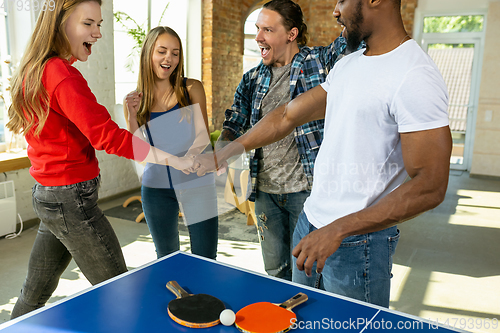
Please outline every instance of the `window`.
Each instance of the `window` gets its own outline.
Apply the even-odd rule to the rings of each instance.
[[[138,76],[139,66],[140,48],[133,50],[137,43],[127,32],[137,28],[141,29],[146,33],[149,31],[148,26],[153,28],[159,25],[166,25],[175,30],[181,39],[184,52],[185,67],[188,57],[188,46],[186,42],[187,30],[188,4],[188,1],[173,1],[167,2],[163,0],[150,0],[148,6],[138,6],[136,1],[131,1],[115,0],[113,4],[114,13],[121,12],[135,21],[125,20],[123,24],[115,20],[114,24],[115,90],[115,103],[121,104],[125,95],[136,89]]]
[[[453,169],[460,170],[467,170],[470,166],[474,133],[474,120],[476,116],[478,99],[477,93],[479,85],[478,77],[480,69],[480,54],[482,39],[484,35],[485,15],[429,16],[423,19],[423,47],[433,59],[443,76],[449,92],[449,105],[448,112],[453,141],[453,148],[450,162]]]
[[[124,96],[128,93],[136,88],[138,72],[138,56],[133,51],[135,43],[134,39],[128,35],[125,27],[115,19],[114,24],[114,49],[115,71],[115,103],[122,103]],[[145,26],[148,19],[148,10],[147,6],[139,6],[135,3],[130,1],[115,1],[113,3],[113,10],[115,13],[120,12],[127,13],[138,25]],[[135,28],[132,22],[126,21],[127,27]]]
[[[261,9],[261,7],[251,13],[248,17],[245,23],[244,28],[244,33],[245,37],[244,42],[243,68],[243,73],[247,72],[247,71],[256,66],[260,63],[261,59],[260,50],[255,40],[256,34],[256,22]]]
[[[445,33],[468,32],[479,32],[483,31],[484,19],[484,15],[470,15],[466,16],[442,16],[424,17],[424,33]]]

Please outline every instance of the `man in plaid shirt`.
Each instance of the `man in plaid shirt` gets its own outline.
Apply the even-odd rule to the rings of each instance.
[[[270,111],[324,82],[329,72],[346,48],[345,38],[340,37],[326,47],[307,47],[307,29],[300,6],[290,0],[272,0],[264,5],[256,23],[257,31],[256,40],[261,50],[262,62],[256,67],[245,73],[236,91],[232,107],[225,112],[225,120],[219,141],[231,141],[242,135]],[[298,217],[310,192],[312,185],[314,163],[323,138],[324,120],[310,122],[296,128],[294,132],[287,137],[275,143],[252,152],[250,163],[250,170],[252,189],[250,200],[255,201],[255,209],[258,220],[258,229],[266,272],[273,276],[291,280],[291,249],[293,234]]]

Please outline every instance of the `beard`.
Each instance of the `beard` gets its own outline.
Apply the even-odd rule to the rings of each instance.
[[[359,30],[355,30],[351,32],[348,32],[348,34],[346,42],[346,48],[348,53],[351,53],[357,51],[361,42],[363,39],[361,34]]]
[[[364,20],[362,9],[362,5],[361,0],[359,0],[356,7],[356,11],[354,14],[353,18],[350,23],[352,27],[352,31],[347,31],[347,43],[346,48],[349,53],[356,51],[364,37],[361,30],[361,26]]]

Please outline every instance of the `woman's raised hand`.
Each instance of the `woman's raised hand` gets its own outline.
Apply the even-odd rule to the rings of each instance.
[[[127,107],[129,111],[129,115],[133,117],[134,119],[137,114],[139,107],[141,99],[142,99],[143,93],[139,93],[136,91],[131,91],[125,98],[125,102]]]

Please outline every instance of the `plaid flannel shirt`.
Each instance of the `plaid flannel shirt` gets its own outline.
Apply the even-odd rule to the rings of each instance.
[[[272,74],[269,66],[261,64],[245,73],[236,91],[232,107],[225,112],[225,120],[223,124],[223,131],[229,131],[230,136],[234,139],[242,135],[259,121],[262,100],[268,92]],[[325,81],[328,74],[341,54],[343,54],[346,46],[345,38],[339,36],[334,42],[327,46],[317,47],[301,47],[299,52],[293,57],[290,75],[290,96],[291,100],[308,90],[313,88]],[[304,172],[307,176],[310,191],[312,185],[314,164],[323,138],[324,120],[310,122],[296,128],[294,132],[297,146]],[[258,168],[258,163],[255,150],[250,153],[250,171],[252,190],[249,200],[254,201],[256,192]]]

